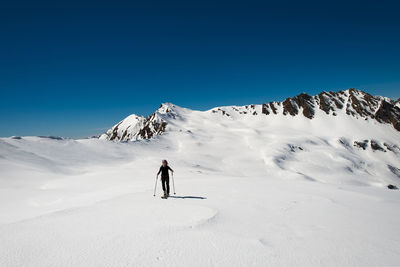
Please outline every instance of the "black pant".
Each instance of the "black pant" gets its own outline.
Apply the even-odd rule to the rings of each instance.
[[[169,180],[169,176],[162,176],[161,179],[163,191],[167,193],[168,195],[170,191]]]

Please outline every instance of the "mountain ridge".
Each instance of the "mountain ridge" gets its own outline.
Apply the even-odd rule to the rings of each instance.
[[[357,89],[351,88],[346,90],[323,92],[313,96],[306,93],[302,93],[293,97],[289,97],[282,101],[272,101],[268,103],[239,106],[225,106],[217,107],[204,111],[196,111],[205,114],[209,113],[214,114],[220,114],[226,117],[234,117],[252,115],[279,115],[295,117],[301,115],[310,120],[314,119],[317,113],[321,113],[330,116],[350,116],[356,119],[372,120],[382,124],[390,124],[396,131],[400,131],[400,99],[396,101],[386,97],[380,96],[375,96]],[[127,117],[112,127],[98,138],[100,139],[114,141],[132,141],[146,139],[150,139],[162,134],[166,131],[169,124],[173,124],[174,120],[178,119],[182,119],[185,113],[195,111],[180,107],[171,103],[163,103],[154,113],[146,117],[133,114]]]

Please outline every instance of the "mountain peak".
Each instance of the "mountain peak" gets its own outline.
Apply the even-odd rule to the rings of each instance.
[[[373,96],[363,91],[351,88],[346,90],[322,92],[317,95],[313,96],[303,92],[293,97],[289,97],[281,102],[271,102],[260,105],[233,106],[217,107],[203,113],[206,114],[219,114],[232,120],[247,118],[246,116],[268,116],[273,120],[275,115],[296,117],[302,116],[311,120],[315,117],[327,116],[327,119],[332,116],[338,116],[353,117],[354,119],[373,120],[383,124],[391,124],[398,131],[400,131],[400,105],[399,100],[395,101],[381,96]],[[113,127],[99,138],[103,139],[121,141],[147,139],[163,134],[166,130],[169,124],[176,124],[182,118],[187,119],[190,114],[190,110],[180,107],[168,102],[161,104],[159,108],[151,115],[147,117],[131,115]],[[197,119],[203,120],[207,117],[202,117]]]
[[[124,141],[133,140],[150,139],[155,135],[159,135],[163,133],[167,125],[166,119],[170,118],[175,119],[178,115],[176,111],[177,108],[178,107],[171,103],[162,103],[158,109],[152,114],[146,117],[140,116],[133,114],[129,116],[119,123],[114,126],[105,133],[100,136],[99,139],[109,140],[114,141]]]
[[[167,103],[162,103],[158,109],[156,110],[161,114],[165,114],[171,112],[173,112],[176,108],[177,107],[173,104],[169,102],[165,102]]]

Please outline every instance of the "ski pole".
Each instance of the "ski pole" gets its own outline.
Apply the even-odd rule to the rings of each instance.
[[[155,196],[156,192],[157,182],[158,178],[158,174],[156,177],[155,183],[154,192],[153,196]]]
[[[176,194],[175,189],[174,180],[174,176],[172,171],[172,180],[173,184],[174,196]]]

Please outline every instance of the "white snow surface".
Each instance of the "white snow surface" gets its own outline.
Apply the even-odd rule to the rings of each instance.
[[[171,118],[161,111],[158,115],[168,122],[166,132],[152,139],[129,142],[113,142],[95,139],[72,140],[34,137],[0,138],[0,266],[400,266],[400,191],[387,189],[388,184],[400,186],[400,152],[395,146],[399,146],[400,134],[390,125],[344,115],[330,116],[319,110],[312,120],[299,116],[285,116],[281,114],[265,116],[253,116],[231,112],[229,117],[218,112],[190,110],[166,103],[176,116]],[[167,159],[175,171],[174,180],[177,194],[166,200],[160,198],[161,186],[158,181],[157,196],[153,197],[155,178],[161,159]],[[372,150],[369,142],[365,150],[354,146],[354,141],[374,140],[387,151]],[[395,147],[392,151],[387,150],[384,143]],[[134,116],[129,119],[135,123],[138,117]],[[225,110],[231,110],[235,107],[220,107]]]

